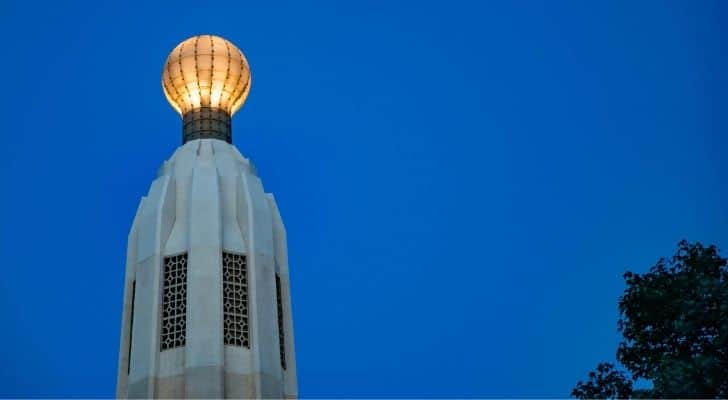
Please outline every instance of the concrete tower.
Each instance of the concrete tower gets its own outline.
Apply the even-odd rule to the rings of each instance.
[[[203,35],[184,40],[171,52],[164,67],[162,80],[165,96],[182,117],[182,144],[162,166],[146,197],[142,198],[129,233],[117,385],[117,398],[297,398],[296,366],[291,313],[285,228],[273,196],[265,192],[253,166],[231,143],[231,116],[244,104],[251,82],[249,66],[242,52],[230,42],[217,36]]]

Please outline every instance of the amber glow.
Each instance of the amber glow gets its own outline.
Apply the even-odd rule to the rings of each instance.
[[[189,38],[175,47],[169,55],[164,66],[162,76],[162,84],[165,95],[170,104],[182,115],[191,110],[202,107],[220,108],[232,115],[243,105],[249,93],[251,82],[251,76],[249,66],[242,52],[230,42],[220,37],[212,35],[202,35]]]

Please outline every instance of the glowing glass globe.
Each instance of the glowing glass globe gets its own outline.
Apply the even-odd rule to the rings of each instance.
[[[218,36],[210,35],[198,35],[185,40],[175,47],[167,58],[162,75],[162,84],[165,95],[170,104],[182,115],[196,109],[205,108],[221,109],[231,115],[241,108],[248,95],[251,83],[250,68],[244,55],[234,44]]]

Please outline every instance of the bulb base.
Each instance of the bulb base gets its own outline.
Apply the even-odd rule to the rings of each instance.
[[[231,128],[231,116],[225,111],[221,109],[209,107],[203,107],[191,110],[183,115],[182,140],[183,144],[191,140],[200,139],[217,139],[232,143]]]

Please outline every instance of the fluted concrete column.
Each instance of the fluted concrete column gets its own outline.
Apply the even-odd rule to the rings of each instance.
[[[209,141],[201,142],[197,164],[193,170],[189,211],[189,226],[187,320],[187,338],[185,363],[186,385],[186,395],[191,398],[222,398],[224,394],[223,379],[223,360],[222,280],[221,214],[217,171],[212,150],[212,145]]]

